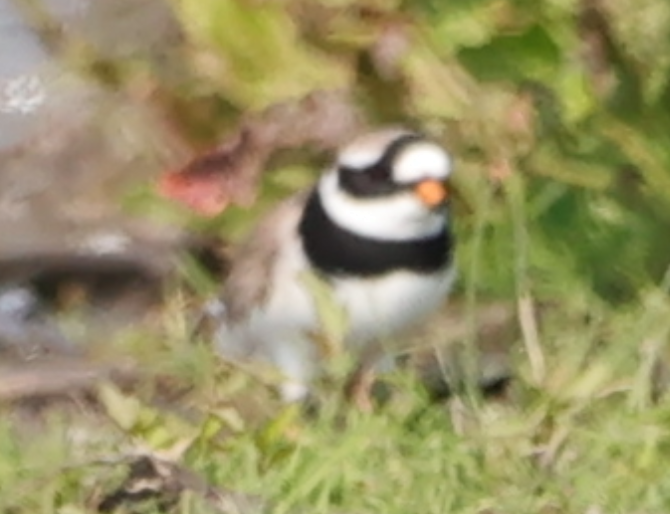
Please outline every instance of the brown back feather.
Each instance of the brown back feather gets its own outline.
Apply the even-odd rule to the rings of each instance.
[[[285,238],[297,235],[296,230],[309,192],[305,191],[295,195],[283,202],[272,211],[259,223],[246,240],[237,249],[234,254],[230,273],[224,285],[222,299],[226,307],[227,322],[233,324],[243,321],[255,307],[261,305],[267,300],[276,264]]]

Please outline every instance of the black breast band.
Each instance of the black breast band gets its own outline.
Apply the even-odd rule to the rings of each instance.
[[[453,242],[451,234],[446,227],[437,234],[428,238],[406,241],[393,241],[377,240],[358,235],[341,227],[332,221],[325,212],[317,190],[314,190],[308,200],[299,227],[299,233],[306,253],[312,265],[321,272],[336,275],[363,276],[375,276],[398,270],[406,270],[427,273],[438,271],[450,262]]]

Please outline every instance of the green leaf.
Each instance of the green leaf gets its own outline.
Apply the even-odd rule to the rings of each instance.
[[[314,334],[318,344],[321,344],[323,352],[329,356],[335,356],[341,354],[342,350],[343,341],[348,325],[347,313],[343,306],[335,300],[332,293],[332,289],[320,278],[314,273],[306,272],[299,277],[303,283],[307,288],[314,300],[320,324],[320,330],[318,334]]]
[[[286,440],[286,434],[299,424],[300,416],[300,406],[296,405],[290,405],[285,408],[260,431],[256,438],[256,443],[259,449],[265,453],[270,451],[274,446],[283,444]]]
[[[203,437],[211,437],[220,430],[225,427],[235,432],[240,433],[244,431],[246,424],[244,419],[238,410],[233,408],[221,408],[214,411],[208,421],[208,425],[203,427]]]
[[[474,47],[486,44],[495,34],[500,3],[487,0],[468,0],[450,3],[449,9],[439,8],[435,4],[434,11],[426,21],[434,26],[434,41],[439,47],[441,52],[452,53],[462,47]]]
[[[560,62],[561,57],[560,50],[543,26],[535,25],[524,32],[513,35],[498,36],[485,45],[473,48],[464,48],[457,54],[460,61],[477,79],[485,81],[519,81],[531,79],[540,80],[550,78]]]
[[[241,0],[178,0],[176,4],[176,10],[193,41],[210,52],[202,64],[204,73],[223,82],[227,94],[232,101],[242,106],[258,109],[289,98],[298,97],[316,89],[331,88],[345,85],[347,78],[346,70],[338,60],[322,54],[299,38],[297,25],[281,2],[252,2]]]
[[[135,426],[140,418],[142,410],[142,405],[138,399],[123,394],[117,387],[110,383],[104,383],[99,388],[99,398],[105,409],[108,416],[120,427],[124,430],[129,431]]]
[[[580,70],[576,70],[572,65],[558,75],[557,80],[552,83],[551,87],[561,101],[563,119],[566,125],[571,126],[583,120],[595,111],[598,106],[598,102],[586,77]]]

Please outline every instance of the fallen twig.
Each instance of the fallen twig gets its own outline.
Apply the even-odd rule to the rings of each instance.
[[[21,400],[40,398],[50,398],[91,391],[96,385],[105,380],[109,380],[126,385],[136,380],[137,376],[128,366],[100,365],[89,362],[82,358],[60,358],[26,362],[0,364],[0,402],[13,402]]]

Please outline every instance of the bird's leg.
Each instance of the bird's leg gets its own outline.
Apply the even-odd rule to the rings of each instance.
[[[380,374],[389,372],[395,368],[395,360],[392,355],[385,354],[373,356],[371,355],[366,356],[360,360],[356,368],[350,376],[345,386],[345,396],[347,400],[360,410],[364,412],[370,412],[373,410],[377,396],[384,397],[384,391],[376,396],[375,391],[376,379]]]
[[[344,393],[347,400],[359,410],[363,412],[371,412],[374,406],[371,393],[376,374],[373,366],[369,362],[361,361],[349,377],[345,385],[345,389]]]

